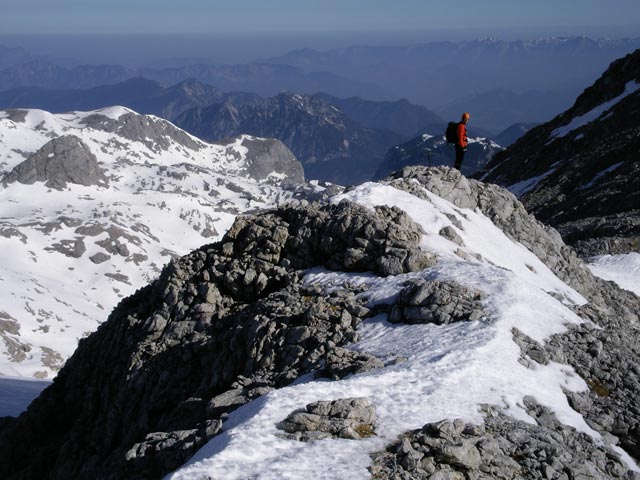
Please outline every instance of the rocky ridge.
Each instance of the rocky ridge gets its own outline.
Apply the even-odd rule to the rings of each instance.
[[[354,204],[344,203],[335,207],[315,205],[285,208],[267,214],[239,218],[220,243],[209,245],[168,265],[158,280],[122,302],[95,334],[83,341],[50,387],[13,425],[2,433],[2,476],[69,478],[154,478],[179,466],[218,430],[225,413],[318,367],[324,356],[336,347],[355,341],[357,326],[368,311],[348,290],[326,297],[321,290],[304,288],[296,281],[299,270],[317,265],[350,270],[370,269],[384,276],[422,269],[433,263],[433,258],[417,249],[421,231],[405,214],[390,207],[373,213]],[[192,370],[194,365],[206,366],[207,374]],[[102,389],[107,385],[115,387],[108,393]],[[16,455],[25,450],[35,454]],[[83,447],[92,444],[91,452]]]
[[[0,429],[0,473],[7,478],[155,478],[178,467],[209,439],[223,431],[227,415],[248,402],[290,384],[304,374],[328,369],[331,377],[374,375],[389,363],[365,352],[345,355],[345,347],[356,340],[363,320],[380,313],[398,311],[423,320],[439,314],[444,322],[481,323],[482,294],[450,283],[415,282],[405,275],[437,268],[438,259],[420,246],[425,231],[398,207],[367,208],[347,201],[335,204],[301,202],[239,218],[220,242],[208,245],[170,263],[156,281],[122,302],[96,333],[84,340],[49,389],[20,417]],[[461,219],[467,212],[480,211],[509,237],[535,253],[557,276],[584,295],[589,302],[580,306],[567,296],[558,299],[582,316],[584,323],[540,343],[514,331],[514,341],[521,351],[521,364],[532,370],[552,359],[573,366],[590,388],[584,391],[566,391],[567,400],[603,438],[602,444],[564,425],[549,411],[527,398],[522,399],[533,424],[504,415],[499,406],[486,406],[483,426],[449,419],[403,435],[399,444],[376,456],[370,473],[387,478],[484,478],[493,475],[545,478],[561,475],[571,478],[589,471],[618,478],[634,478],[613,448],[618,442],[636,461],[640,456],[637,450],[637,400],[640,390],[637,372],[638,324],[638,297],[594,277],[554,230],[534,220],[512,194],[496,186],[473,181],[448,168],[409,167],[382,182],[419,198],[436,197],[451,202]],[[298,439],[316,440],[323,436],[311,432],[348,435],[355,425],[336,421],[353,418],[356,423],[369,425],[359,442],[375,441],[381,411],[374,417],[364,401],[341,397],[308,404],[301,418],[297,411],[284,428]],[[304,281],[303,271],[320,266],[334,271],[370,272],[391,282],[403,277],[398,294],[379,304],[371,304],[358,282],[343,282],[337,289]],[[469,259],[458,243],[449,240],[462,261],[483,262],[481,258]],[[350,416],[346,403],[360,412]],[[623,370],[613,367],[614,362],[627,367]],[[433,325],[437,330],[451,325]],[[458,306],[447,313],[450,303]]]
[[[385,451],[373,455],[372,478],[393,480],[434,479],[463,480],[468,478],[479,479],[511,479],[516,478],[541,479],[598,478],[621,479],[639,478],[627,470],[626,466],[610,451],[605,451],[589,436],[562,425],[546,408],[538,406],[532,398],[525,398],[524,402],[528,411],[536,420],[536,424],[517,421],[492,408],[487,408],[484,425],[467,424],[459,419],[443,421],[425,425],[422,429],[405,434]]]

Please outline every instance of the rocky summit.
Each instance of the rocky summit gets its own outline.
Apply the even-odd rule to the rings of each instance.
[[[556,231],[537,221],[511,193],[497,186],[469,180],[450,168],[408,167],[379,182],[363,184],[319,202],[295,201],[263,212],[239,216],[221,239],[171,261],[156,280],[122,301],[95,333],[84,339],[54,381],[20,417],[0,423],[0,477],[9,479],[234,478],[387,478],[391,479],[540,478],[639,478],[637,462],[640,458],[639,297],[593,275],[572,249],[566,246]]]
[[[585,256],[640,251],[640,164],[637,153],[640,149],[640,49],[612,63],[607,71],[577,99],[573,107],[550,121],[531,130],[513,145],[490,161],[481,178],[507,187],[520,198],[528,210],[541,220],[557,228],[565,240]]]

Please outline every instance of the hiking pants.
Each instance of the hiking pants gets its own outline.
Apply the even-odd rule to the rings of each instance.
[[[465,153],[465,149],[459,145],[455,145],[456,157],[455,164],[455,168],[459,170],[461,170],[461,166],[464,158]]]

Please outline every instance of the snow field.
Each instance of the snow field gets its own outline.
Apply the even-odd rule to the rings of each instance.
[[[48,188],[41,182],[31,185],[16,183],[0,188],[0,232],[0,248],[2,263],[0,274],[0,311],[17,321],[21,330],[15,337],[26,349],[26,359],[13,362],[7,346],[0,338],[0,375],[53,378],[57,368],[73,353],[79,339],[95,330],[120,300],[152,281],[171,258],[217,240],[232,225],[237,212],[271,207],[289,197],[281,188],[258,182],[243,176],[248,151],[240,139],[226,146],[206,144],[192,137],[199,149],[192,150],[171,140],[168,149],[158,149],[150,140],[133,141],[117,135],[89,128],[83,122],[91,115],[100,114],[115,120],[132,111],[121,107],[114,107],[93,112],[74,112],[57,116],[37,109],[25,111],[24,123],[0,118],[0,175],[10,171],[26,157],[19,152],[33,153],[52,138],[66,134],[76,135],[89,146],[110,181],[107,187],[72,185],[61,191]],[[73,241],[82,238],[86,249],[79,259],[50,249],[60,241]],[[75,229],[94,225],[111,230],[116,238],[110,238],[110,233],[80,234]],[[96,265],[88,259],[98,253],[108,254],[111,258]],[[150,116],[151,120],[169,128],[169,122]]]

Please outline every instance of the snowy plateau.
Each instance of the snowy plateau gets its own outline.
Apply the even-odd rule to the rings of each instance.
[[[257,145],[274,142],[241,136],[224,144],[207,144],[159,118],[139,115],[123,107],[114,107],[96,111],[52,115],[42,110],[0,110],[0,178],[5,177],[4,185],[0,185],[0,248],[2,263],[0,271],[0,376],[52,378],[76,348],[78,340],[94,331],[120,300],[154,279],[168,260],[218,239],[230,226],[238,213],[275,206],[291,195],[280,185],[288,173],[282,170],[256,175],[248,158]],[[87,155],[94,156],[100,171],[96,182],[50,181],[6,182],[17,169],[39,154],[45,161],[34,166],[34,175],[46,175],[46,161],[69,154],[56,141],[70,137],[74,148],[88,149]],[[68,174],[63,166],[58,176]]]

